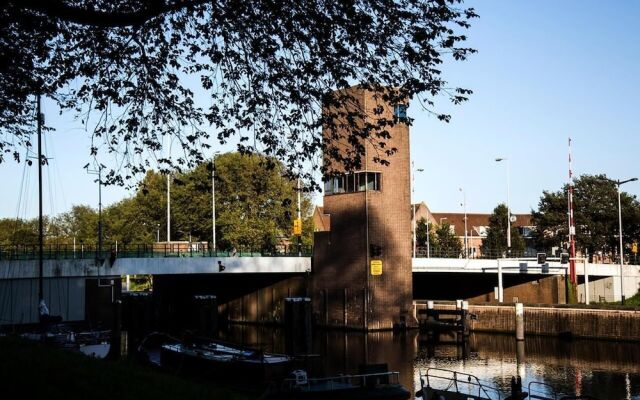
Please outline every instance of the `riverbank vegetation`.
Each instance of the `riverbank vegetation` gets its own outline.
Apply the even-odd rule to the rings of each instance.
[[[110,361],[93,359],[82,355],[59,349],[50,348],[38,343],[27,342],[16,338],[0,337],[0,373],[2,384],[2,391],[9,399],[18,394],[21,398],[39,398],[69,400],[90,398],[95,400],[132,399],[140,400],[147,399],[159,400],[192,399],[249,400],[250,396],[229,388],[191,382],[185,379],[155,371],[128,361]]]

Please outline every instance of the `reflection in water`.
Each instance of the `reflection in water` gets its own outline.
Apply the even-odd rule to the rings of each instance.
[[[455,341],[443,335],[441,342],[446,344],[430,345],[426,336],[414,331],[403,333],[379,332],[366,334],[358,332],[326,331],[315,331],[313,339],[314,356],[307,358],[305,366],[312,376],[325,376],[343,373],[357,373],[359,365],[366,363],[387,363],[390,370],[400,372],[401,383],[408,388],[419,386],[419,372],[434,367],[454,370],[475,375],[482,381],[499,388],[505,393],[509,390],[511,377],[520,373],[525,387],[532,381],[544,382],[562,393],[588,394],[603,399],[631,399],[640,400],[640,344],[585,340],[563,341],[555,338],[541,337],[529,337],[523,342],[516,342],[513,336],[473,333],[465,346],[456,345]],[[278,328],[235,325],[220,333],[222,339],[262,348],[271,352],[285,352],[284,331]]]

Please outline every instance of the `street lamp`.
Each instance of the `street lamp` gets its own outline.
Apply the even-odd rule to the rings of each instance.
[[[511,252],[511,225],[510,200],[510,175],[509,158],[500,157],[495,159],[496,162],[506,161],[507,181],[507,224],[508,222],[507,229],[507,255],[510,256]]]
[[[416,256],[416,226],[415,203],[414,195],[415,183],[415,173],[425,171],[421,168],[416,169],[413,160],[412,162],[412,182],[411,195],[412,193],[411,199],[413,218],[412,230],[413,232],[413,246],[412,257],[415,258]],[[427,244],[428,242],[428,221],[427,223]]]
[[[623,277],[623,266],[624,262],[623,253],[623,232],[622,228],[621,207],[621,193],[620,186],[625,183],[636,181],[639,179],[637,178],[631,178],[623,181],[619,180],[614,180],[606,178],[605,179],[617,185],[618,202],[619,236],[620,268],[620,284],[621,302],[624,306],[625,298],[624,294]]]
[[[216,252],[216,218],[215,197],[215,161],[216,155],[220,154],[220,151],[215,151],[212,157],[212,250]]]
[[[101,177],[102,170],[104,166],[96,161],[94,168],[90,168],[90,164],[88,162],[84,167],[88,174],[94,175],[98,175],[98,179],[94,182],[98,182],[98,246],[96,254],[96,259],[101,259],[102,246],[103,240],[102,212],[101,189],[102,184]]]
[[[468,258],[469,253],[468,251],[468,247],[467,226],[467,218],[466,197],[466,193],[463,188],[459,188],[459,191],[462,192],[463,196],[463,200],[464,218],[464,240],[465,258]]]
[[[440,227],[442,225],[442,221],[448,219],[447,217],[443,217],[439,218],[439,223]]]

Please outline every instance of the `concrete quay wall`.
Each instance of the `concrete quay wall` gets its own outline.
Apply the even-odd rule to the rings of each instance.
[[[640,341],[640,309],[596,309],[525,306],[524,311],[525,335],[562,336],[569,336],[577,338],[582,338],[631,341]],[[471,321],[470,329],[473,331],[515,334],[515,306],[469,305],[469,312],[476,315],[477,319]],[[435,309],[445,309],[456,308],[452,305],[435,304]]]

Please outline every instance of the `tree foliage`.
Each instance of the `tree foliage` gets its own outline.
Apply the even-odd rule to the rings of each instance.
[[[462,252],[462,244],[460,240],[456,235],[450,224],[445,222],[437,227],[435,231],[436,235],[436,248],[441,254],[449,256],[453,256],[458,257]]]
[[[30,133],[34,122],[34,96],[37,92],[53,100],[64,111],[72,112],[89,128],[92,138],[91,155],[115,153],[117,163],[105,176],[109,183],[122,183],[155,167],[164,173],[174,168],[191,169],[203,161],[212,138],[223,144],[234,138],[241,152],[258,152],[285,162],[287,173],[298,175],[306,161],[318,169],[317,154],[322,147],[349,168],[358,168],[364,149],[356,144],[367,140],[380,149],[383,164],[394,149],[384,149],[388,126],[395,122],[380,117],[374,123],[358,124],[365,110],[347,106],[355,100],[340,90],[356,84],[372,90],[383,100],[393,105],[413,98],[434,113],[434,99],[444,95],[456,104],[465,100],[472,91],[447,84],[440,68],[445,59],[463,60],[476,50],[464,47],[466,29],[476,14],[472,8],[463,8],[460,0],[361,0],[350,2],[319,0],[308,1],[168,0],[7,0],[0,7],[0,54],[5,62],[0,63],[0,163],[9,153],[19,160],[21,147],[31,147]],[[331,140],[323,144],[320,128],[324,122],[328,129],[350,128],[348,142],[354,145],[352,150],[340,152]],[[181,155],[171,161],[162,150],[167,137],[181,146]],[[437,114],[440,119],[449,120],[449,115]]]
[[[428,227],[429,233],[427,236],[427,220],[423,217],[416,223],[416,235],[417,245],[421,247],[426,246],[428,239],[431,254],[440,257],[458,257],[462,252],[462,244],[461,242],[452,229],[450,224],[446,223],[439,225],[429,224]]]
[[[481,251],[483,255],[492,256],[498,256],[507,255],[508,246],[507,245],[507,232],[508,224],[507,220],[508,210],[506,204],[499,204],[493,211],[489,219],[489,225],[487,229],[487,236],[482,240]],[[511,224],[511,249],[512,255],[523,254],[525,247],[524,240],[517,227]]]
[[[217,157],[215,163],[217,246],[222,249],[246,247],[259,249],[282,243],[288,243],[292,236],[293,220],[297,215],[297,183],[285,177],[283,164],[259,155],[244,155],[237,153],[227,153]],[[155,242],[159,233],[160,241],[166,241],[166,236],[167,176],[154,171],[148,171],[135,194],[103,210],[103,228],[105,243],[134,244]],[[201,164],[191,171],[172,176],[171,191],[171,241],[199,241],[212,242],[212,192],[211,180],[212,162]],[[46,240],[47,244],[71,244],[75,236],[77,244],[95,245],[97,241],[98,213],[92,207],[75,205],[70,211],[45,220]],[[37,219],[27,221],[4,219],[0,221],[0,244],[36,244],[38,239],[38,228]],[[305,191],[302,195],[303,244],[311,244],[312,231],[311,210],[312,206],[309,193]]]
[[[435,232],[434,224],[427,224],[426,218],[422,217],[416,224],[416,238],[417,246],[426,246],[428,241],[430,247],[433,248],[437,245],[437,240]],[[426,232],[428,228],[428,233]]]
[[[583,253],[593,254],[599,251],[609,254],[616,253],[619,246],[618,204],[616,184],[604,175],[582,175],[574,181],[574,221],[576,228],[576,249]],[[536,228],[536,240],[538,248],[548,250],[554,247],[561,247],[568,248],[568,185],[564,185],[562,189],[555,192],[545,191],[541,197],[538,206],[538,211],[533,212],[532,218]],[[621,196],[623,231],[623,238],[625,246],[640,239],[640,204],[634,196],[621,191]]]

